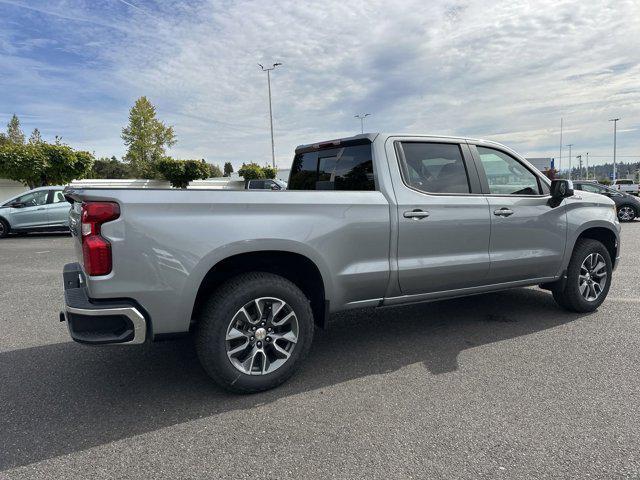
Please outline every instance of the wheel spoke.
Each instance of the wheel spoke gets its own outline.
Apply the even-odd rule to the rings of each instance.
[[[251,324],[255,323],[251,318],[245,307],[242,307],[236,314],[233,319],[232,323],[236,324],[238,320],[246,322]],[[238,319],[239,315],[240,316],[244,317],[244,319]]]
[[[248,336],[243,332],[235,328],[231,328],[228,332],[226,336],[226,340],[228,341],[233,340],[244,337]]]
[[[249,345],[249,339],[245,339],[247,340],[242,344],[230,350],[228,350],[227,354],[229,357],[233,357],[237,355],[239,353],[245,350]]]
[[[297,343],[297,336],[294,332],[290,331],[284,334],[273,334],[272,337],[274,338],[274,342],[277,340],[284,340],[291,343]]]
[[[285,359],[288,359],[291,353],[281,347],[275,342],[272,345],[276,351],[285,357]]]
[[[249,354],[249,355],[242,364],[246,373],[250,374],[252,373],[256,358],[260,351],[256,348],[258,347],[253,347],[252,351]]]
[[[603,274],[606,275],[606,269],[603,273],[603,269],[605,269],[606,265],[604,262],[598,262],[593,271],[593,273],[597,276],[602,276]]]
[[[582,296],[586,298],[589,295],[586,295],[586,292],[588,288],[588,285],[586,281],[585,282],[580,284],[579,289]]]
[[[292,318],[295,319],[295,313],[291,310],[284,318],[277,322],[273,321],[272,324],[275,326],[281,326],[289,322]]]

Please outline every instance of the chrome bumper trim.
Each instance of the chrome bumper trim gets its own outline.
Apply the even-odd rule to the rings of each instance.
[[[136,308],[132,307],[97,309],[87,309],[71,307],[65,304],[65,316],[67,312],[80,315],[95,316],[118,315],[124,315],[130,319],[134,328],[134,338],[128,342],[114,343],[115,344],[141,344],[145,342],[146,338],[146,322],[144,317]]]

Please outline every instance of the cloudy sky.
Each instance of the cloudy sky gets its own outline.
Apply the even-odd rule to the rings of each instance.
[[[272,76],[276,151],[279,164],[289,163],[296,145],[360,132],[356,112],[372,113],[365,126],[367,131],[433,133],[488,138],[508,144],[527,156],[558,156],[560,117],[564,117],[564,144],[573,143],[573,155],[589,151],[596,164],[609,160],[612,153],[612,117],[619,117],[618,153],[622,160],[640,160],[640,1],[451,1],[359,1],[101,0],[0,0],[0,122],[4,124],[15,111],[26,131],[38,126],[46,139],[60,134],[68,144],[103,155],[121,156],[125,151],[119,134],[127,119],[128,110],[138,96],[145,95],[156,105],[160,119],[174,126],[179,143],[169,152],[177,158],[204,158],[213,163],[270,160],[266,79],[256,63],[284,63]]]

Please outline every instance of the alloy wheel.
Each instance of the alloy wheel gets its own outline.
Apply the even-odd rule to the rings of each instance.
[[[579,280],[579,290],[584,299],[588,301],[593,301],[597,300],[605,289],[608,275],[605,261],[601,254],[597,253],[590,253],[585,259],[580,267]]]
[[[249,301],[235,313],[228,326],[225,339],[227,356],[234,367],[241,372],[248,375],[263,375],[271,373],[285,364],[290,357],[297,344],[299,331],[298,320],[294,311],[285,301],[272,297],[262,297]]]
[[[628,221],[632,220],[635,216],[635,212],[633,208],[629,206],[624,206],[619,209],[618,213],[618,217],[620,221]]]

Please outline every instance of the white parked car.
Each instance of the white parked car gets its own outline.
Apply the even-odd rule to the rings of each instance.
[[[639,185],[632,180],[628,179],[617,179],[612,183],[611,187],[622,192],[638,196],[639,192]]]

